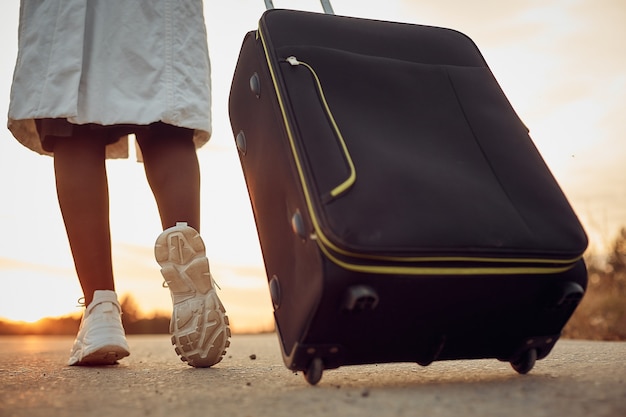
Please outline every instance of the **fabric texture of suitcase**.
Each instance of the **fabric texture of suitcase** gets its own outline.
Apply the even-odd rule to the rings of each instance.
[[[287,10],[269,10],[261,17],[258,30],[246,34],[231,86],[229,113],[258,231],[286,366],[294,370],[304,370],[310,383],[319,381],[321,370],[351,364],[405,361],[427,364],[435,360],[470,358],[495,358],[511,362],[518,371],[527,372],[536,358],[546,357],[585,291],[587,275],[582,255],[587,245],[586,235],[570,205],[474,43],[466,35],[449,29]]]

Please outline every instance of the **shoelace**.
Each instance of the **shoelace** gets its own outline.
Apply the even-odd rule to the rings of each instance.
[[[78,303],[76,307],[81,307],[85,308],[87,307],[85,303],[85,297],[83,296],[78,299],[77,298],[77,303]],[[121,305],[119,305],[119,310],[121,315],[125,313],[121,310]]]

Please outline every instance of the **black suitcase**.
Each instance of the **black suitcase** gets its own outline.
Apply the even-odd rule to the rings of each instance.
[[[492,358],[510,362],[515,370],[524,374],[549,353],[587,288],[587,273],[582,257],[588,240],[576,216],[474,43],[465,35],[449,29],[288,10],[273,9],[262,14],[258,29],[245,35],[228,99],[231,124],[251,201],[266,270],[285,365],[293,371],[302,370],[308,383],[317,384],[324,370],[346,365],[391,362],[416,362],[424,366],[436,360]]]

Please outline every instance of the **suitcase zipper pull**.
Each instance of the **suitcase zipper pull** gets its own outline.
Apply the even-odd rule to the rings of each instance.
[[[294,66],[300,65],[300,63],[295,56],[291,56],[287,58],[286,57],[286,61],[291,65]]]

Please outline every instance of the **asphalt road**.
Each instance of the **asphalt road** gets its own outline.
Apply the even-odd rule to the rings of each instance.
[[[0,416],[50,417],[63,416],[115,416],[123,417],[146,416],[188,417],[193,416],[357,416],[361,417],[380,416],[495,416],[626,417],[626,343],[560,340],[549,357],[538,362],[529,375],[517,375],[508,364],[493,360],[438,362],[426,367],[408,363],[343,367],[325,372],[319,385],[309,386],[301,374],[294,374],[283,366],[276,334],[261,335],[235,335],[227,355],[221,363],[210,369],[194,369],[181,362],[175,354],[166,335],[128,337],[132,355],[114,366],[89,368],[64,366],[73,339],[69,337],[0,337]]]

